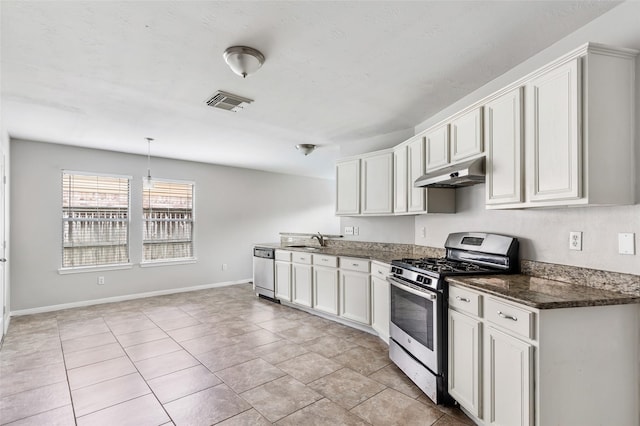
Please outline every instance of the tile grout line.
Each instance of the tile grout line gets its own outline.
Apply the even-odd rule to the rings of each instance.
[[[105,323],[116,339],[116,340],[121,347],[123,351],[138,373],[145,384],[160,406],[167,416],[170,422],[172,422],[175,426],[175,421],[171,416],[164,405],[159,399],[153,390],[144,376],[143,376],[138,367],[128,354],[125,348],[117,338],[113,332],[106,320]],[[141,309],[140,311],[143,315],[157,327],[162,330],[166,335],[166,331],[160,327]],[[168,337],[182,348],[182,346],[171,337],[167,334]]]
[[[58,337],[60,340],[60,349],[62,353],[62,357],[65,370],[65,374],[69,395],[71,406],[74,422],[75,425],[77,426],[77,420],[74,401],[73,400],[73,395],[70,386],[69,374],[67,369],[64,348],[62,344],[62,338],[60,332],[60,323],[56,314],[56,323],[58,330]]]

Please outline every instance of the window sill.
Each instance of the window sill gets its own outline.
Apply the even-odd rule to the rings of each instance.
[[[98,266],[87,266],[81,267],[59,268],[57,272],[61,275],[81,273],[95,272],[104,271],[117,270],[132,269],[133,265],[134,264],[129,263],[125,264],[110,265]]]
[[[192,264],[197,263],[197,258],[189,258],[187,259],[168,260],[154,261],[150,261],[142,262],[138,265],[142,268],[162,266],[169,266],[187,264]]]

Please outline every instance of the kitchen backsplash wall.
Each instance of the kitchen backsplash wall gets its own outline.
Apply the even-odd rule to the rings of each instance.
[[[618,233],[629,232],[636,234],[636,245],[640,236],[640,205],[627,206],[508,210],[485,210],[485,184],[472,187],[456,189],[457,213],[454,215],[437,215],[431,214],[415,216],[415,243],[423,246],[442,247],[449,233],[467,231],[493,232],[516,236],[520,241],[520,255],[521,259],[631,274],[640,275],[640,255],[618,255]],[[582,231],[583,251],[569,250],[569,235],[570,231]]]

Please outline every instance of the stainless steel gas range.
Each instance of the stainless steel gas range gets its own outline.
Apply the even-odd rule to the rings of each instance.
[[[392,270],[388,280],[391,285],[391,314],[389,355],[393,362],[433,401],[440,404],[449,404],[453,402],[447,391],[448,301],[448,288],[444,278],[454,275],[472,275],[506,273],[515,273],[519,271],[518,254],[519,244],[516,238],[501,235],[485,233],[468,232],[450,234],[445,244],[446,258],[401,259],[392,261]]]

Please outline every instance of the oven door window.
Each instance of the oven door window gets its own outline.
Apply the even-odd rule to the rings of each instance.
[[[405,291],[391,284],[391,321],[405,332],[430,350],[434,350],[434,322],[433,324],[435,306],[433,301],[413,294]]]

